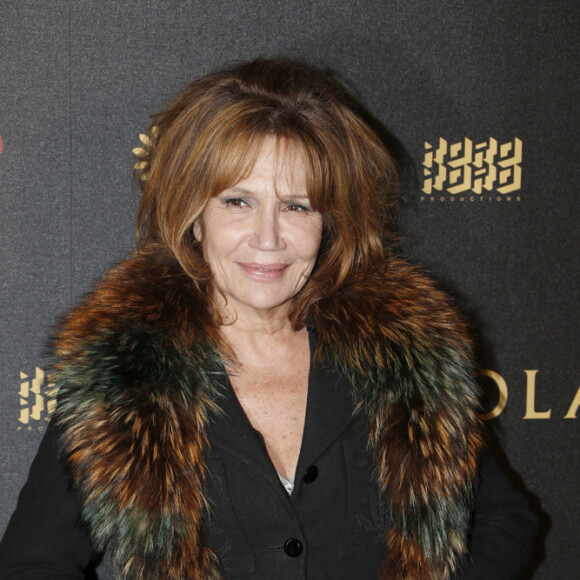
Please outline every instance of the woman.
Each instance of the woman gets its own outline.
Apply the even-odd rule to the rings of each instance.
[[[138,218],[139,251],[112,271],[64,323],[55,344],[59,405],[6,535],[0,555],[6,574],[24,570],[25,577],[81,577],[93,551],[110,553],[122,577],[187,579],[248,578],[368,579],[480,578],[514,578],[527,557],[528,511],[487,458],[474,519],[474,501],[482,443],[469,342],[462,322],[434,285],[396,255],[389,218],[395,202],[395,169],[390,155],[331,80],[309,67],[281,61],[255,61],[206,77],[187,88],[167,110],[157,116],[136,155],[144,192]],[[23,556],[22,536],[44,553]]]

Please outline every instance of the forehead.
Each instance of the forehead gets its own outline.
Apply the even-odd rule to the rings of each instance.
[[[205,169],[205,183],[200,190],[204,192],[202,202],[194,218],[201,214],[210,199],[250,178],[252,174],[254,178],[261,172],[268,171],[276,192],[302,197],[306,196],[313,209],[320,212],[327,211],[329,197],[328,192],[332,190],[329,178],[333,173],[325,168],[326,166],[315,145],[306,137],[299,134],[277,135],[270,133],[257,133],[250,131],[233,131],[225,138],[213,140]]]
[[[290,141],[266,135],[256,149],[253,158],[239,179],[238,183],[257,181],[271,184],[275,186],[293,189],[299,189],[306,193],[307,166],[304,153],[298,145]]]

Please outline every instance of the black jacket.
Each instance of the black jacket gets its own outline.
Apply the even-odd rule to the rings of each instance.
[[[359,418],[353,418],[350,390],[341,379],[316,366],[311,371],[304,437],[292,495],[288,495],[278,479],[259,433],[252,429],[227,381],[223,382],[222,414],[213,416],[210,431],[211,450],[207,461],[210,472],[207,491],[212,507],[205,524],[208,542],[218,555],[227,577],[242,580],[298,579],[327,580],[378,579],[384,554],[383,537],[389,521],[388,507],[381,500],[373,475],[374,463],[372,453],[367,449],[364,426]],[[67,578],[83,578],[83,571],[95,557],[86,528],[79,524],[81,503],[77,493],[71,489],[66,464],[58,456],[58,443],[55,428],[52,424],[42,443],[0,548],[0,578],[57,580]],[[455,580],[514,580],[530,557],[529,547],[535,530],[535,521],[523,496],[517,493],[491,453],[485,452],[482,459],[470,557]]]

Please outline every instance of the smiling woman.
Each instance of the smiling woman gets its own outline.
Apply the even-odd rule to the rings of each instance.
[[[266,137],[249,175],[234,186],[210,199],[201,216],[194,224],[195,238],[202,246],[204,259],[211,269],[214,284],[226,301],[220,307],[229,313],[226,319],[235,320],[244,317],[283,321],[288,320],[289,302],[302,289],[314,267],[321,242],[322,218],[319,212],[312,210],[307,190],[305,163],[296,155],[289,159],[278,157],[275,137]]]
[[[202,214],[208,201],[248,176],[262,152],[265,138],[272,138],[275,143],[272,164],[302,165],[302,195],[306,194],[312,208],[323,216],[322,240],[316,268],[312,275],[316,282],[308,285],[292,303],[289,316],[295,326],[303,326],[306,313],[321,296],[320,291],[331,294],[339,290],[356,269],[360,272],[383,271],[386,254],[391,252],[395,235],[389,228],[396,199],[397,176],[393,159],[378,138],[354,112],[347,94],[330,79],[312,68],[289,62],[257,61],[230,71],[221,71],[194,83],[184,91],[168,109],[154,117],[139,159],[138,170],[143,186],[143,197],[139,212],[137,234],[142,247],[156,241],[171,249],[186,273],[201,287],[213,278],[193,234],[193,225]],[[291,187],[296,176],[290,174]]]
[[[185,89],[167,109],[154,117],[135,166],[144,190],[137,223],[139,250],[105,276],[94,292],[69,314],[56,338],[54,378],[59,388],[58,406],[0,548],[0,578],[80,578],[95,554],[109,553],[122,578],[193,580],[241,579],[376,580],[515,579],[528,558],[535,523],[523,498],[515,492],[493,459],[484,454],[470,346],[465,325],[436,286],[398,256],[390,219],[396,198],[396,177],[392,157],[332,80],[309,66],[283,61],[256,61],[207,76]]]

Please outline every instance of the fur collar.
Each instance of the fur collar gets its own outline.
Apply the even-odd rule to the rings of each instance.
[[[220,579],[218,558],[203,544],[201,523],[206,504],[202,491],[207,474],[204,462],[208,413],[215,408],[216,394],[211,371],[221,362],[211,343],[206,302],[173,259],[160,250],[137,253],[111,271],[93,292],[67,317],[55,342],[56,359],[55,378],[60,390],[56,418],[63,433],[62,442],[74,481],[84,496],[83,516],[97,549],[110,551],[127,578]],[[312,316],[319,336],[319,355],[350,379],[358,412],[367,415],[370,442],[376,453],[379,483],[392,511],[393,525],[386,534],[387,555],[383,578],[394,579],[447,579],[465,553],[478,454],[481,446],[480,427],[476,416],[477,398],[466,331],[443,294],[404,261],[392,260],[387,276],[353,283],[341,293],[320,302]]]

